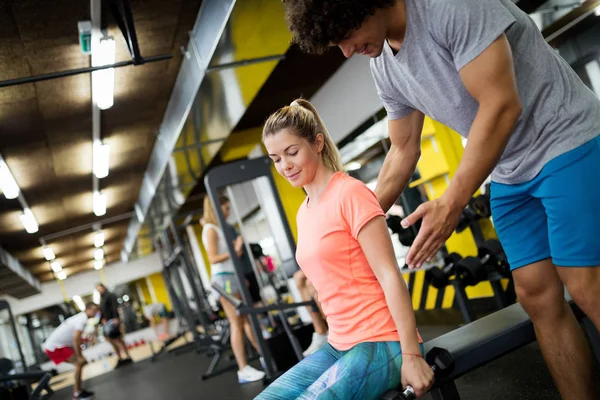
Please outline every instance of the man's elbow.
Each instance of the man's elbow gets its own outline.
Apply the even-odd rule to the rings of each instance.
[[[507,101],[507,103],[505,107],[507,113],[514,122],[516,125],[516,122],[519,118],[520,117],[523,110],[523,107],[521,102],[518,96],[513,97]]]
[[[396,165],[401,163],[408,162],[412,165],[416,165],[421,156],[420,139],[417,145],[408,144],[401,148],[399,147],[393,147],[391,150],[395,152],[391,154],[395,155],[394,156]]]
[[[518,120],[521,115],[523,107],[519,98],[515,93],[515,95],[495,96],[485,103],[480,104],[480,111],[486,110],[486,114],[494,121],[494,125],[499,126],[503,125],[509,127],[506,133],[509,137],[511,135]]]

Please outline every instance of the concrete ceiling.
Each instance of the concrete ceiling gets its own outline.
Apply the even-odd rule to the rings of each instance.
[[[72,228],[131,212],[139,190],[141,179],[154,143],[154,136],[163,115],[181,60],[180,46],[185,44],[202,0],[146,0],[131,2],[140,50],[143,56],[172,54],[173,58],[169,60],[115,69],[115,91],[113,107],[101,112],[101,135],[110,148],[110,175],[100,181],[102,190],[107,194],[107,213],[102,217],[96,217],[92,210],[92,124],[91,79],[89,73],[22,85],[0,88],[0,151],[39,223],[39,232],[30,235],[24,230],[19,218],[22,208],[17,200],[9,200],[0,195],[0,244],[43,282],[53,278],[49,264],[44,258],[39,238]],[[90,2],[79,0],[33,1],[16,0],[0,2],[0,81],[90,66],[90,57],[81,52],[78,40],[77,21],[90,20]],[[90,229],[48,241],[68,275],[93,268],[93,233]],[[127,223],[123,220],[104,226],[106,263],[118,261]],[[109,16],[108,25],[110,33],[116,40],[116,62],[131,59],[121,33]]]

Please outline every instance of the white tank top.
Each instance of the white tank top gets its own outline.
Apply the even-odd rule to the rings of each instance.
[[[219,227],[215,225],[207,222],[204,226],[202,233],[202,240],[205,248],[207,248],[208,240],[208,228],[212,228],[217,232],[218,238],[218,247],[217,252],[218,254],[227,253],[229,254],[229,250],[226,244],[225,236],[222,231]],[[211,264],[211,276],[214,276],[220,273],[235,273],[234,265],[229,257],[228,259],[219,263]]]

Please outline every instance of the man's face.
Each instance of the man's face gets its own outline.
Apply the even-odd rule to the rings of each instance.
[[[341,50],[346,58],[350,58],[353,54],[359,54],[375,58],[381,55],[386,38],[386,27],[382,18],[382,13],[378,12],[371,16],[367,17],[360,27],[352,32],[343,40],[337,45]]]
[[[98,312],[98,307],[96,306],[92,306],[86,310],[86,315],[87,313],[88,318],[92,318],[95,317]]]
[[[105,293],[106,289],[102,286],[98,285],[96,288],[101,295],[103,295]]]

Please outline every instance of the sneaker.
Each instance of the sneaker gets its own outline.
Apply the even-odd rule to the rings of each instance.
[[[238,379],[239,383],[244,383],[253,382],[261,380],[265,377],[265,372],[257,370],[249,365],[247,365],[241,370],[237,371]]]
[[[127,358],[122,361],[122,365],[128,365],[133,363],[133,360],[131,358]]]
[[[95,398],[95,396],[93,392],[82,390],[79,394],[75,395],[74,393],[73,398],[73,400],[91,400]]]
[[[323,335],[316,332],[313,332],[312,341],[309,347],[303,352],[303,356],[306,357],[312,354],[318,350],[324,345],[327,343],[327,334]]]

